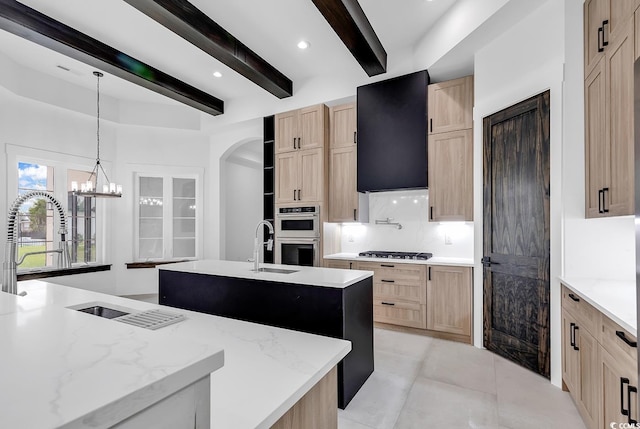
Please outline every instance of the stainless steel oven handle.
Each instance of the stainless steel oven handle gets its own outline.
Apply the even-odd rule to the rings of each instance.
[[[295,243],[319,243],[319,237],[317,238],[301,238],[288,237],[284,238],[276,238],[276,242]]]

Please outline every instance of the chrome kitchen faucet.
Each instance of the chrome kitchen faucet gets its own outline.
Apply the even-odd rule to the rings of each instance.
[[[254,244],[254,271],[257,272],[259,271],[259,267],[260,247],[264,244],[266,244],[269,251],[273,249],[273,238],[274,230],[273,226],[269,221],[265,220],[261,220],[256,226],[256,230]],[[269,231],[270,237],[266,242],[262,242],[258,237],[260,229],[263,225],[267,226]]]

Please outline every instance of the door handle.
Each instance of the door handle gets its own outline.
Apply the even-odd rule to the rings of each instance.
[[[602,27],[598,28],[598,52],[603,52],[604,48],[601,43],[601,40],[604,41],[604,31]]]
[[[298,189],[298,201],[302,200],[301,199],[301,191],[302,190]]]
[[[490,257],[486,256],[481,259],[481,261],[482,265],[486,267],[493,265],[499,265],[499,263],[491,261]]]
[[[384,301],[380,303],[383,305],[394,306],[395,304],[396,303],[384,302]]]
[[[357,144],[357,131],[354,131],[353,143],[356,144]]]
[[[616,336],[620,338],[623,341],[629,346],[635,348],[637,348],[637,343],[636,341],[632,341],[627,338],[625,333],[622,331],[616,331]]]
[[[395,281],[394,280],[390,280],[382,279],[381,282],[388,283],[395,283]]]
[[[602,205],[603,209],[603,213],[608,213],[609,211],[608,207],[607,209],[606,198],[606,193],[608,193],[609,189],[610,188],[603,188],[602,193],[603,198],[602,196],[603,203]]]
[[[293,192],[294,200],[295,202],[296,199],[296,192],[295,188]]]
[[[387,267],[391,268],[395,267],[395,265],[383,264],[379,265],[382,267]]]
[[[629,379],[624,377],[620,377],[620,413],[625,416],[629,416],[629,410],[624,408],[624,387],[626,383],[628,385],[630,383]]]
[[[571,324],[570,322],[570,346],[574,348],[575,348],[575,336],[574,329],[576,325],[572,322]]]
[[[571,294],[568,294],[569,298],[576,302],[579,302],[580,300],[580,299],[576,297],[573,293],[569,293]]]
[[[604,192],[602,188],[601,190],[598,191],[598,213],[604,213],[602,206],[603,200],[603,196]]]
[[[354,209],[353,212],[353,220],[356,221],[357,221],[357,209]]]
[[[632,419],[631,400],[631,394],[632,392],[637,393],[637,389],[635,386],[629,385],[628,384],[627,391],[628,412],[628,423],[631,424],[636,424],[638,420]]]
[[[574,341],[573,347],[575,351],[579,351],[580,350],[578,346],[577,347],[576,333],[579,329],[579,327],[578,326],[574,324],[574,328],[573,332],[574,334],[574,338],[573,343]]]
[[[609,43],[608,40],[605,40],[605,34],[606,36],[605,27],[609,25],[609,20],[605,20],[602,24],[602,39],[603,41],[602,46],[604,47],[608,46]]]

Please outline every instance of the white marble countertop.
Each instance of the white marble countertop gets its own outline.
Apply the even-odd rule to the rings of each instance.
[[[0,391],[0,428],[49,428],[110,427],[120,413],[166,392],[177,390],[211,373],[211,411],[212,427],[245,429],[270,427],[319,380],[351,350],[351,344],[346,341],[192,312],[33,280],[18,283],[18,289],[28,291],[27,297],[20,297],[0,292],[0,339],[4,345],[0,362],[0,379],[3,387]],[[69,306],[96,301],[142,311],[160,307],[187,316],[187,320],[153,331],[135,327],[65,308]]]
[[[570,289],[577,293],[593,306],[632,334],[637,337],[636,283],[632,281],[578,278],[572,277],[560,277],[560,281]]]
[[[468,258],[439,257],[435,256],[426,260],[400,259],[370,258],[372,257],[361,257],[356,253],[338,253],[324,256],[324,259],[339,260],[349,260],[373,262],[378,262],[380,263],[392,261],[394,263],[407,263],[411,264],[434,265],[461,266],[474,267],[473,259]]]
[[[0,342],[3,346],[0,358],[0,428],[107,428],[138,412],[152,404],[221,368],[224,362],[224,354],[220,343],[209,338],[193,335],[204,323],[192,320],[182,321],[170,329],[148,330],[66,308],[68,306],[97,301],[111,303],[141,311],[149,309],[146,304],[87,291],[35,281],[20,281],[17,288],[28,293],[23,297],[0,292]],[[171,331],[185,332],[189,335],[172,335]]]
[[[331,269],[319,267],[306,267],[287,265],[267,264],[261,263],[259,267],[265,267],[292,270],[296,270],[296,272],[288,274],[261,272],[253,272],[253,262],[246,262],[215,260],[198,260],[200,261],[185,262],[158,266],[159,270],[177,271],[190,273],[207,274],[219,276],[276,282],[337,288],[345,288],[371,276],[372,272],[368,271]]]

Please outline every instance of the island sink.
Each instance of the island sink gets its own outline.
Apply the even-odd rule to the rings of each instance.
[[[250,271],[257,272],[266,272],[270,273],[289,274],[298,272],[298,270],[293,270],[285,269],[273,268],[264,267],[257,269],[258,270],[253,269]]]
[[[129,314],[129,313],[97,305],[86,308],[80,309],[77,310],[79,311],[109,319],[115,318]]]

